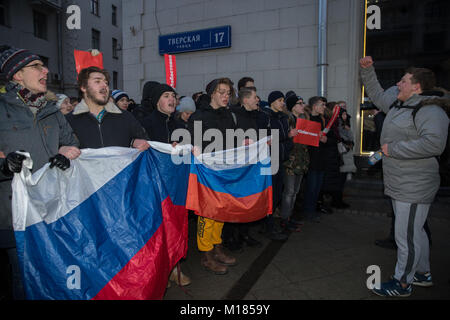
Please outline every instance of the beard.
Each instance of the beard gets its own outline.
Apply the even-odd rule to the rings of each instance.
[[[108,103],[109,99],[109,90],[100,90],[98,93],[88,86],[86,89],[86,97],[98,105],[103,106],[104,106]],[[103,94],[101,93],[106,93],[105,98],[104,98],[99,94]],[[99,97],[95,96],[98,94]]]

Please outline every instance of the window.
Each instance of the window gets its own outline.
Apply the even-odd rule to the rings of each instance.
[[[99,16],[99,0],[92,0],[90,1],[91,7],[91,13],[97,16]]]
[[[112,25],[117,26],[117,7],[113,5],[112,6]]]
[[[117,45],[118,45],[117,39],[113,38],[112,39],[112,50],[113,58],[118,59]]]
[[[119,87],[118,84],[118,73],[117,71],[113,71],[113,88],[117,88]]]
[[[33,10],[33,14],[34,32],[34,36],[35,36],[42,39],[47,39],[47,18],[46,14],[43,13],[38,11]]]
[[[92,29],[92,38],[91,49],[96,49],[100,51],[100,31],[96,30],[97,29]]]
[[[0,25],[7,26],[9,26],[9,1],[7,0],[0,0]]]

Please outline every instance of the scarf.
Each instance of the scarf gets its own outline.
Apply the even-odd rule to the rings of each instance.
[[[38,110],[42,109],[47,103],[47,100],[45,96],[45,93],[34,94],[29,90],[21,85],[17,83],[11,82],[9,82],[6,88],[8,92],[9,91],[15,91],[17,95],[28,107],[35,108]]]

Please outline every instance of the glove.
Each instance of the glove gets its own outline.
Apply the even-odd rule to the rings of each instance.
[[[8,176],[12,176],[14,172],[15,173],[19,173],[21,172],[23,161],[27,158],[23,155],[15,152],[10,152],[6,157],[4,161],[3,165],[1,169],[4,174]]]
[[[64,171],[70,167],[70,160],[60,153],[49,159],[50,164],[50,168],[52,168],[55,166],[56,166],[62,170]]]

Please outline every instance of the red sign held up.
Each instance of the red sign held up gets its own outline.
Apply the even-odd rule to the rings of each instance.
[[[321,123],[298,118],[297,120],[296,127],[298,133],[293,139],[294,143],[298,143],[318,147],[319,145],[320,134],[321,128]]]
[[[89,51],[84,51],[74,49],[74,54],[76,69],[77,74],[79,74],[81,70],[92,66],[95,66],[100,68],[103,69],[103,54],[101,53],[97,54],[99,55],[94,55]]]
[[[176,66],[176,57],[173,55],[164,54],[165,61],[166,79],[166,84],[167,84],[173,88],[176,88],[177,73]]]

